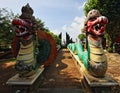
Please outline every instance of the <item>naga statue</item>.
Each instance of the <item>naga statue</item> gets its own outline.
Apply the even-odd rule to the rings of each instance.
[[[104,77],[107,69],[107,60],[106,56],[102,47],[102,38],[105,32],[105,26],[108,22],[108,19],[104,16],[102,16],[98,10],[94,9],[90,11],[89,10],[89,14],[88,12],[84,25],[84,29],[83,27],[82,32],[86,34],[86,48],[84,48],[83,44],[79,42],[80,43],[77,43],[73,44],[73,43],[68,45],[68,47],[72,52],[77,54],[79,59],[81,60],[84,65],[85,69],[86,67],[87,72],[93,76],[98,77]]]
[[[14,25],[15,29],[15,37],[13,38],[12,47],[13,52],[14,56],[16,59],[15,69],[18,71],[19,75],[19,77],[28,77],[34,75],[35,73],[41,65],[48,66],[53,62],[57,54],[56,42],[55,41],[51,35],[46,32],[41,31],[40,27],[37,24],[33,15],[33,11],[31,7],[30,7],[28,3],[27,5],[23,6],[21,12],[22,10],[22,13],[19,18],[17,18],[13,19],[12,24]]]

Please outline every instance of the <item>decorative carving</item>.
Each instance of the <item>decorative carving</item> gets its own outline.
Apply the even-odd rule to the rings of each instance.
[[[78,56],[83,63],[89,73],[94,76],[99,77],[104,76],[106,72],[107,68],[107,59],[102,47],[102,36],[104,35],[105,31],[105,26],[108,22],[108,19],[104,16],[101,15],[98,10],[94,9],[90,11],[89,12],[86,19],[84,24],[84,28],[82,30],[85,34],[86,32],[86,40],[87,38],[86,42],[87,50],[85,49],[84,48],[81,43],[79,44],[72,45],[74,44],[68,45],[69,48],[73,50],[74,51],[72,52],[77,51],[78,55]]]
[[[22,13],[20,17],[20,18],[13,19],[12,23],[15,27],[15,36],[13,40],[12,46],[13,50],[13,53],[16,58],[16,63],[15,68],[18,72],[20,77],[28,77],[34,74],[38,69],[40,65],[48,66],[49,65],[53,62],[56,56],[57,51],[56,44],[54,40],[51,35],[48,34],[39,30],[36,25],[38,25],[35,22],[35,17],[33,15],[33,9],[27,3],[27,5],[22,7]]]

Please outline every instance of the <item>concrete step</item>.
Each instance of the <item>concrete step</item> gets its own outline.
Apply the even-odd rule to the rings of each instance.
[[[39,88],[37,92],[38,93],[83,93],[85,92],[81,89],[77,89],[67,88]]]

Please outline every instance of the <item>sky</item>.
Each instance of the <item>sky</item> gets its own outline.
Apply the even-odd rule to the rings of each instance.
[[[65,38],[65,33],[67,32],[73,40],[73,41],[77,41],[76,40],[79,34],[81,34],[81,29],[82,29],[85,18],[84,12],[83,11],[83,7],[85,3],[88,0],[0,0],[0,8],[6,8],[8,10],[12,10],[14,14],[18,14],[21,15],[21,10],[22,6],[25,6],[28,2],[30,6],[34,11],[33,17],[34,15],[35,17],[40,19],[45,23],[45,27],[49,28],[50,31],[58,35],[61,31],[62,33],[63,41]]]

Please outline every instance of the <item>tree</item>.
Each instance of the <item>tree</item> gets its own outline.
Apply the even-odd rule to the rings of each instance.
[[[37,18],[35,19],[37,26],[38,29],[39,27],[42,31],[49,32],[50,31],[49,28],[45,27],[45,23],[44,22],[43,23],[41,19]]]
[[[60,45],[61,44],[61,40],[60,40],[59,36],[58,36],[51,32],[46,32],[48,33],[53,37],[56,42],[57,45]]]
[[[19,18],[19,14],[15,15],[14,14],[12,11],[8,11],[8,10],[4,8],[0,8],[0,49],[2,45],[6,47],[4,48],[8,48],[8,47],[12,42],[15,32],[14,33],[14,28],[12,24],[12,20],[15,18]],[[49,28],[45,27],[44,21],[43,23],[42,20],[38,18],[35,19],[35,20],[37,27],[38,28],[39,28],[43,31],[50,33],[56,41],[58,45],[59,44],[60,44],[61,41],[60,40],[58,36],[51,32],[50,32]]]
[[[107,36],[109,42],[108,42],[110,46],[108,47],[112,47],[113,43],[117,40],[118,36],[120,36],[120,0],[88,0],[84,7],[84,12],[86,16],[88,12],[92,9],[98,9],[102,15],[106,16],[108,18],[109,22],[106,26],[106,33],[108,34],[108,38]]]
[[[45,27],[45,23],[44,22],[43,23],[41,19],[37,18],[35,19],[37,26],[37,28],[41,28],[39,29],[50,34],[55,40],[58,45],[60,45],[61,41],[59,37],[59,36],[56,35],[49,30],[49,28]]]
[[[13,27],[11,23],[11,21],[14,17],[14,15],[12,11],[8,11],[8,10],[4,8],[0,8],[0,49],[2,45],[6,47],[10,46],[8,45],[11,44],[13,36],[14,36]]]
[[[81,42],[84,42],[86,36],[84,35],[86,34],[79,34],[78,37]]]

